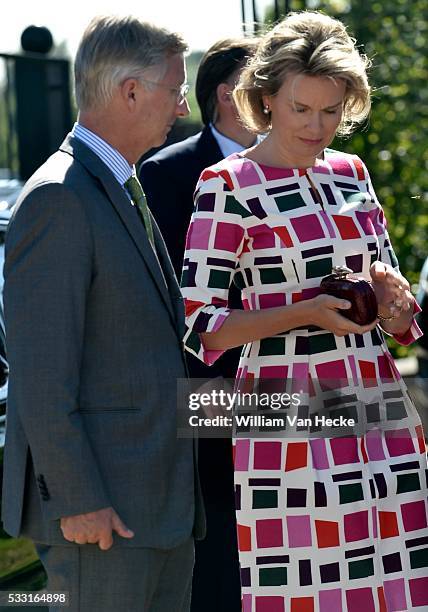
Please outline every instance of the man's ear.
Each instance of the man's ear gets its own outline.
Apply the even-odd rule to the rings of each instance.
[[[141,88],[138,80],[134,78],[128,78],[122,83],[120,87],[120,91],[121,97],[123,101],[128,107],[131,111],[135,107],[138,97],[141,96]]]
[[[230,84],[224,83],[220,83],[217,87],[216,91],[218,104],[227,105],[233,105],[232,92],[233,88]]]

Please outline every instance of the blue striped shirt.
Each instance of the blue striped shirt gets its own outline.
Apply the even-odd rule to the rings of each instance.
[[[136,175],[135,166],[131,166],[125,158],[114,148],[103,139],[87,128],[76,122],[73,127],[71,134],[86,144],[104,163],[113,174],[117,181],[123,186],[132,175]]]

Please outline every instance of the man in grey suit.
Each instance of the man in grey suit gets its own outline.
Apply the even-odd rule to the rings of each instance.
[[[157,612],[189,610],[194,537],[203,536],[204,522],[192,440],[176,439],[177,380],[186,376],[181,339],[184,327],[181,295],[159,230],[149,212],[133,166],[144,152],[163,143],[176,118],[188,114],[184,42],[179,36],[129,17],[98,17],[89,24],[78,49],[75,67],[76,98],[80,111],[78,121],[58,151],[28,181],[18,203],[7,235],[4,296],[10,380],[5,455],[3,518],[5,529],[13,536],[26,535],[32,538],[48,574],[48,589],[70,592],[70,612],[143,611]]]

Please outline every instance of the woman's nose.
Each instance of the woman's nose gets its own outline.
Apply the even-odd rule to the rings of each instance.
[[[318,130],[322,129],[323,125],[323,122],[321,113],[316,112],[312,112],[309,117],[307,127],[315,131]]]

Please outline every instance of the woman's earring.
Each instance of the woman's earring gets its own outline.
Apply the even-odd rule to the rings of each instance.
[[[270,113],[270,109],[268,105],[265,105],[263,109],[263,113],[267,115],[268,114]]]

